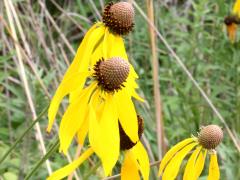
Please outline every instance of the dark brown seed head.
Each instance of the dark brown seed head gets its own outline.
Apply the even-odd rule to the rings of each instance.
[[[114,3],[109,3],[105,8],[103,15],[103,21],[107,27],[109,27],[112,32],[117,34],[120,35],[124,35],[129,33],[132,29],[134,25],[134,9],[132,5],[130,3],[126,2],[120,2],[113,4]]]
[[[240,18],[236,17],[238,16],[232,15],[228,15],[230,16],[226,16],[224,20],[225,25],[228,25],[226,26],[233,24],[233,23],[236,24],[240,24]]]
[[[209,125],[204,127],[203,127],[200,132],[198,136],[198,140],[199,142],[204,148],[209,149],[214,149],[219,145],[223,138],[223,132],[221,128],[219,126],[215,125]]]
[[[114,57],[110,59],[105,61],[105,60],[101,59],[103,60],[98,61],[94,68],[95,72],[94,76],[97,80],[98,81],[98,85],[102,87],[106,92],[112,92],[117,91],[121,89],[121,87],[124,87],[123,83],[125,82],[129,74],[130,68],[130,67],[129,63],[121,58],[117,57]]]
[[[120,141],[120,149],[123,150],[127,150],[132,148],[136,143],[133,143],[130,139],[126,134],[123,129],[120,123],[119,124]],[[144,123],[142,118],[138,115],[137,117],[138,121],[138,133],[139,139],[140,139],[143,133],[144,129]]]

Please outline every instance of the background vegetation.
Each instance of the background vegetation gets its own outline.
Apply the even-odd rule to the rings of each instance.
[[[19,136],[28,128],[34,117],[34,113],[30,107],[31,101],[26,96],[26,84],[23,83],[21,66],[17,49],[20,49],[21,58],[23,62],[34,110],[38,114],[48,106],[51,97],[55,91],[64,73],[74,57],[74,53],[88,28],[95,22],[100,20],[103,4],[109,2],[102,0],[60,0],[39,0],[35,1],[25,0],[10,0],[13,7],[8,10],[12,15],[17,36],[17,41],[13,36],[9,19],[7,15],[6,1],[0,1],[0,114],[0,157],[4,154]],[[215,0],[180,1],[174,0],[154,0],[155,25],[196,79],[225,119],[232,132],[239,143],[240,135],[240,43],[231,44],[226,35],[223,22],[224,17],[230,13],[233,1]],[[213,112],[209,106],[161,41],[155,37],[157,44],[159,78],[165,135],[165,141],[168,148],[192,134],[196,135],[201,125],[218,124],[224,128],[222,123]],[[136,19],[134,31],[125,39],[130,60],[139,74],[140,95],[146,99],[146,103],[142,104],[136,103],[138,111],[145,119],[145,126],[144,141],[148,146],[152,163],[159,160],[157,145],[157,138],[153,90],[152,63],[152,48],[150,41],[149,29],[148,24],[136,9]],[[0,166],[0,178],[5,180],[24,179],[42,157],[42,153],[38,147],[38,142],[35,138],[35,131],[33,128]],[[222,179],[240,179],[239,165],[240,159],[239,153],[225,130],[225,136],[223,142],[218,148],[219,159]],[[98,164],[98,157],[94,157],[78,169],[77,176],[84,179],[99,179],[103,176],[102,169]],[[46,133],[47,118],[45,114],[40,121],[41,130],[47,150],[53,143],[57,137],[57,126],[51,134]],[[66,158],[56,151],[49,157],[53,171],[68,163]],[[48,175],[45,164],[42,164],[36,172],[33,179],[44,179]],[[147,2],[142,0],[135,1],[147,14]],[[70,157],[74,157],[77,145],[73,143],[69,153]],[[156,167],[151,167],[151,179],[156,179]],[[207,174],[207,167],[206,165],[201,179],[205,179]],[[120,169],[119,163],[114,170],[113,174],[119,173]],[[17,23],[16,19],[20,20],[20,29]]]

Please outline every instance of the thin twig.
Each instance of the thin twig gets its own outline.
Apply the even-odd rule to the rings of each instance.
[[[176,61],[180,66],[185,73],[186,73],[188,77],[199,91],[202,96],[206,101],[211,108],[215,114],[220,120],[223,124],[227,131],[234,144],[239,152],[240,152],[240,146],[238,143],[238,142],[231,131],[222,115],[220,113],[207,95],[204,91],[200,86],[199,84],[194,78],[183,62],[178,56],[162,35],[155,26],[151,22],[148,18],[144,12],[138,5],[134,0],[133,3],[136,8],[147,22],[150,24],[156,33],[157,35],[169,51]]]
[[[153,28],[149,25],[150,38],[151,42],[152,58],[152,66],[154,93],[155,112],[156,120],[156,130],[157,138],[158,152],[158,156],[161,160],[165,152],[166,148],[166,146],[164,142],[164,124],[162,114],[161,97],[159,81],[159,76],[158,78],[159,72],[159,66],[157,54],[156,41],[156,36]],[[153,1],[151,0],[146,0],[147,5],[148,17],[152,24],[154,25],[154,14]]]

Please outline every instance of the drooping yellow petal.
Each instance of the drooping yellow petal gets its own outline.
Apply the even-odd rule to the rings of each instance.
[[[77,133],[77,139],[78,143],[82,146],[84,145],[84,142],[88,132],[89,126],[89,120],[85,120],[82,124],[80,128]]]
[[[72,63],[65,74],[63,79],[65,79],[72,75],[72,73],[77,72],[88,71],[89,65],[90,67],[91,55],[92,55],[99,44],[98,43],[104,35],[105,27],[103,24],[104,23],[98,22],[100,23],[97,23],[88,31],[79,47]],[[73,92],[70,93],[70,102],[71,102],[73,98],[77,96],[79,92],[83,87],[84,84],[83,85]],[[86,78],[85,77],[84,81],[85,83]]]
[[[195,141],[194,140],[193,138],[189,138],[187,139],[186,139],[180,142],[171,148],[165,155],[162,160],[160,164],[159,172],[158,175],[160,176],[162,173],[164,169],[168,163],[177,152],[187,145]]]
[[[195,179],[198,179],[201,174],[202,170],[203,170],[206,157],[207,151],[205,148],[204,150],[200,152],[198,157],[196,161],[195,174]]]
[[[92,155],[94,151],[92,150],[94,149],[90,148],[84,152],[79,158],[75,160],[71,163],[64,167],[56,171],[47,178],[47,180],[60,180],[72,173],[75,169],[83,163],[88,157]]]
[[[238,16],[239,18],[240,16],[240,0],[236,0],[236,1],[233,7],[232,13]]]
[[[103,57],[106,61],[109,57],[110,59],[109,52],[111,51],[111,47],[112,43],[109,38],[109,36],[110,32],[109,32],[108,28],[105,28],[104,36],[103,45],[103,50],[102,48],[103,53]]]
[[[185,157],[189,152],[190,151],[199,143],[194,142],[190,144],[189,144],[178,152],[170,161],[167,165],[164,171],[162,176],[162,180],[174,180],[176,177],[179,171],[180,166],[182,162]]]
[[[209,174],[207,180],[219,180],[220,178],[220,173],[217,159],[217,155],[218,154],[214,153],[210,155],[210,161],[209,170]]]
[[[126,90],[122,89],[122,90],[115,94],[117,105],[118,112],[119,116],[119,120],[124,131],[129,137],[130,138],[132,142],[137,142],[139,138],[138,135],[138,125],[137,116],[134,105],[131,98]]]
[[[52,98],[48,112],[48,117],[49,121],[47,129],[48,132],[50,132],[56,115],[58,108],[61,102],[64,97],[65,96],[79,87],[83,85],[86,77],[90,75],[89,74],[88,72],[82,72],[78,73],[74,73],[68,78],[63,80],[57,90],[53,98]]]
[[[102,148],[106,150],[103,157],[101,157],[105,173],[105,175],[109,175],[111,172],[118,159],[120,148],[120,140],[118,123],[118,119],[115,102],[114,103],[113,96],[109,95],[108,99],[106,99],[105,106],[103,110],[103,113],[100,120],[102,138],[101,142],[104,147]]]
[[[196,160],[202,148],[201,146],[200,146],[196,148],[190,157],[187,164],[185,168],[183,179],[184,180],[198,180],[194,178],[196,177],[195,175],[195,168],[196,170],[195,166]]]
[[[138,163],[139,169],[140,170],[144,180],[148,180],[149,176],[150,167],[148,155],[144,147],[140,141],[131,149],[129,150],[133,153],[132,154]]]
[[[79,47],[72,63],[68,69],[64,76],[64,78],[67,78],[73,74],[71,73],[86,71],[88,70],[88,68],[90,61],[90,57],[93,52],[94,48],[96,48],[97,42],[103,37],[105,29],[105,25],[104,27],[103,23],[99,22],[92,26],[88,32],[86,34]]]
[[[125,154],[125,158],[123,164],[121,168],[121,180],[140,180],[140,177],[138,171],[138,165],[135,158],[132,153],[131,151],[127,151]]]
[[[128,58],[125,47],[122,36],[117,35],[110,33],[109,32],[108,40],[108,44],[111,48],[111,50],[110,50],[108,55],[109,57],[107,58],[114,57],[121,57],[123,59],[128,61]]]
[[[101,117],[98,117],[100,121],[97,121],[96,117],[92,119],[90,119],[90,123],[89,134],[90,143],[96,153],[100,158],[102,162],[104,170],[106,176],[110,174],[118,158],[120,149],[120,139],[119,134],[118,119],[115,102],[114,103],[113,97],[112,95],[108,95],[108,96],[104,102],[104,106],[102,112]]]
[[[86,121],[86,117],[88,110],[88,102],[91,95],[93,91],[96,87],[96,83],[92,83],[90,86],[83,90],[81,95],[73,102],[69,105],[65,113],[64,114],[60,124],[59,133],[60,147],[60,151],[62,151],[66,154],[69,147],[74,136],[80,128],[84,121]]]

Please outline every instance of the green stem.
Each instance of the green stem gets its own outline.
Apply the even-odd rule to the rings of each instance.
[[[31,171],[25,178],[24,180],[27,180],[31,178],[31,177],[38,169],[51,155],[53,153],[59,148],[59,140],[58,138],[50,148],[48,151],[42,158],[35,166]]]
[[[38,121],[39,123],[39,121],[46,112],[47,112],[48,106],[39,114],[39,115],[31,124],[24,132],[14,143],[2,157],[0,160],[0,165],[7,157],[14,149],[18,144],[26,135],[34,126]]]

